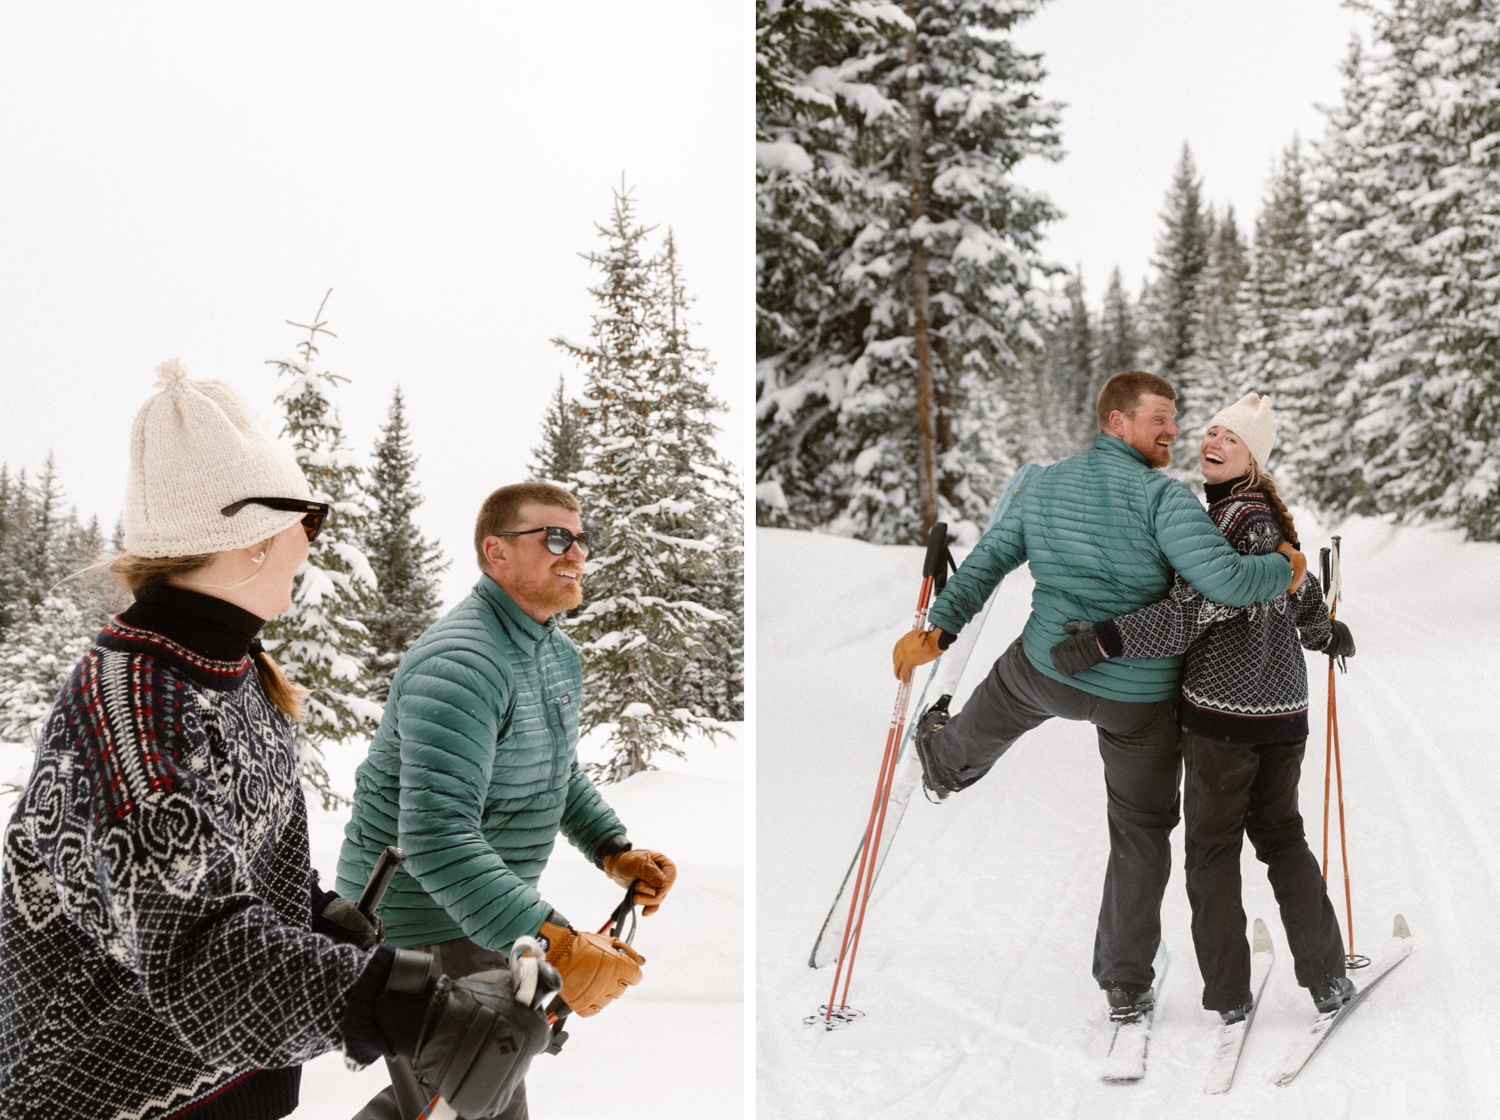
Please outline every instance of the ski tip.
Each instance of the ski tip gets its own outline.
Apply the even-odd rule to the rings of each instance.
[[[1261,918],[1257,917],[1254,921],[1253,927],[1252,948],[1255,953],[1270,952],[1274,951],[1267,926]]]
[[[1403,916],[1399,914],[1394,916],[1393,929],[1393,937],[1405,939],[1411,939],[1411,934],[1409,928]]]

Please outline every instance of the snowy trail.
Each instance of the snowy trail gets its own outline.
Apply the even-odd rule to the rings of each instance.
[[[1101,1085],[1095,1074],[1107,1040],[1103,1000],[1088,971],[1107,846],[1102,773],[1091,728],[1055,720],[1022,739],[981,783],[937,806],[914,798],[869,907],[849,1002],[867,1017],[838,1032],[804,1027],[800,1020],[828,998],[833,969],[806,969],[805,956],[864,824],[893,692],[888,650],[910,617],[921,551],[766,529],[758,538],[759,611],[757,1073],[759,1114],[791,1118],[1040,1117],[1462,1117],[1487,1115],[1500,1093],[1500,1017],[1480,973],[1500,914],[1500,840],[1489,823],[1500,797],[1500,657],[1492,636],[1500,627],[1500,546],[1463,544],[1456,533],[1357,520],[1343,523],[1347,620],[1360,647],[1338,694],[1357,950],[1371,951],[1388,936],[1393,913],[1408,917],[1417,949],[1289,1088],[1270,1086],[1271,1073],[1313,1013],[1295,978],[1274,898],[1248,846],[1243,858],[1247,916],[1265,918],[1279,953],[1232,1090],[1222,1098],[1202,1095],[1218,1017],[1202,1010],[1177,834],[1162,923],[1173,960],[1158,1014],[1148,1079],[1136,1085]],[[956,700],[958,705],[1023,626],[1032,587],[1024,569],[1007,579]],[[1301,799],[1314,853],[1321,851],[1326,659],[1309,657],[1313,714]],[[1329,881],[1342,923],[1345,904],[1335,805]],[[1306,514],[1297,518],[1310,555],[1329,535]]]

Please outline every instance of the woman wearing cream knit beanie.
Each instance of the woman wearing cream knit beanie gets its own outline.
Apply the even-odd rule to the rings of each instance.
[[[241,548],[272,538],[302,519],[304,513],[248,504],[231,517],[220,511],[243,499],[265,497],[312,500],[308,481],[296,462],[273,438],[242,396],[223,382],[189,380],[181,363],[174,358],[158,366],[157,393],[146,401],[133,421],[123,524],[125,549],[130,555],[147,558],[192,556]]]
[[[412,1050],[391,1040],[418,1039],[424,1059],[457,1070],[462,1084],[490,1084],[515,1064],[515,1045],[503,1063],[475,1047],[465,1031],[484,1005],[509,1030],[518,1014],[510,986],[434,978],[417,994],[387,991],[397,956],[354,902],[321,889],[310,865],[307,814],[293,729],[301,698],[259,647],[263,622],[288,608],[295,574],[327,514],[289,453],[278,447],[243,398],[221,382],[189,380],[176,361],[160,366],[158,388],[134,421],[124,529],[128,554],[109,563],[135,594],[135,602],[107,625],[73,671],[42,727],[32,771],[8,829],[0,881],[0,1099],[24,1090],[25,1113],[93,1120],[123,1115],[159,1120],[190,1113],[208,1120],[277,1120],[297,1109],[300,1062],[339,1048],[355,1067]],[[523,1023],[545,1046],[546,1020],[524,1007]]]

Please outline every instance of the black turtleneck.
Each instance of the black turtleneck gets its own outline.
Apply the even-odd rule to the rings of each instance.
[[[157,633],[205,657],[232,662],[246,656],[265,621],[247,611],[218,597],[169,585],[157,585],[140,591],[134,603],[120,615],[120,620],[128,626]]]
[[[1205,483],[1205,497],[1210,506],[1230,496],[1234,489],[1249,478],[1248,474],[1228,481],[1219,483]]]

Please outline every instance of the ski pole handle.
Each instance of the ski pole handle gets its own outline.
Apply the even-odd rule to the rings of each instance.
[[[944,522],[935,522],[929,534],[922,575],[933,579],[933,595],[940,593],[946,581],[948,568],[947,527]]]
[[[404,850],[391,844],[381,854],[357,903],[357,908],[366,918],[373,919],[377,908],[394,875],[406,858]]]

